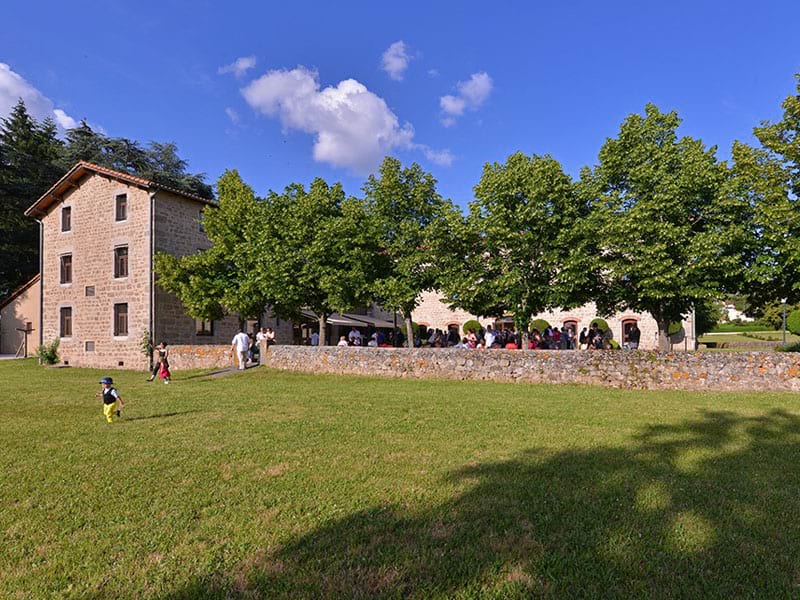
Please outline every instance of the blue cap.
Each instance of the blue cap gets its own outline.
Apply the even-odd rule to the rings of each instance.
[[[104,384],[113,384],[113,381],[111,377],[106,377],[108,376],[104,377],[99,381],[99,383]]]

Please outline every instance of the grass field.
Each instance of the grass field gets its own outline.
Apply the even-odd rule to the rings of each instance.
[[[800,587],[800,420],[796,395],[613,391],[599,388],[386,380],[277,373],[261,368],[219,379],[178,372],[172,385],[147,384],[142,373],[113,372],[127,405],[120,423],[105,424],[97,398],[99,370],[41,369],[31,362],[1,361],[0,366],[0,598],[409,597],[416,598],[613,597],[797,597]]]

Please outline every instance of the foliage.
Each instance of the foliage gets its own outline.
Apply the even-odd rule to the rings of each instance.
[[[758,320],[759,330],[767,329],[776,330],[781,329],[783,324],[784,307],[782,302],[779,301],[775,302],[768,302],[763,305],[759,311]],[[785,309],[787,315],[796,309],[800,308],[800,304],[796,303],[795,304],[787,303]]]
[[[542,332],[550,326],[549,322],[543,319],[539,318],[540,319],[535,319],[530,322],[530,329],[531,331],[535,329]]]
[[[476,320],[468,320],[462,325],[462,329],[465,333],[471,330],[475,333],[479,332],[482,328],[480,322]]]
[[[773,328],[759,322],[752,323],[745,323],[741,324],[731,323],[719,323],[714,327],[707,332],[709,333],[727,333],[738,332],[757,331],[772,330]]]
[[[29,280],[38,270],[39,227],[35,221],[24,216],[24,211],[64,173],[58,163],[62,145],[56,135],[56,127],[50,119],[38,123],[28,113],[21,99],[12,110],[8,117],[0,120],[0,298],[4,298],[12,291]]]
[[[142,334],[140,338],[140,342],[139,347],[142,354],[146,357],[151,358],[153,354],[154,349],[152,337],[150,330],[143,330]]]
[[[514,153],[503,163],[485,164],[481,180],[475,188],[476,201],[472,202],[461,235],[457,236],[460,246],[444,282],[445,291],[451,304],[479,315],[497,316],[513,314],[518,331],[525,330],[533,315],[555,307],[569,308],[584,303],[590,292],[585,271],[586,262],[581,245],[574,242],[573,226],[585,215],[585,208],[576,196],[572,181],[555,159],[548,155],[543,156]]]
[[[380,167],[378,175],[370,175],[364,187],[365,199],[370,226],[374,233],[379,251],[377,255],[376,277],[372,284],[374,297],[385,307],[400,311],[406,323],[408,347],[413,347],[413,340],[408,332],[412,312],[418,304],[421,292],[439,287],[442,261],[440,257],[452,235],[448,228],[456,210],[452,203],[443,199],[436,190],[436,180],[416,163],[404,169],[397,159],[386,157]]]
[[[41,364],[54,365],[59,361],[58,350],[60,342],[58,338],[54,338],[49,344],[43,344],[38,347],[37,351],[37,355]]]
[[[800,335],[800,309],[797,309],[787,314],[786,324],[787,330],[796,335]]]
[[[796,74],[797,93],[789,96],[782,102],[783,114],[781,120],[775,123],[765,122],[753,130],[761,146],[756,148],[737,142],[733,149],[734,169],[739,194],[748,201],[751,211],[749,219],[751,234],[748,275],[748,291],[752,300],[757,306],[787,297],[790,303],[800,302],[800,279],[796,276],[800,268],[800,74]]]
[[[281,194],[271,193],[262,205],[261,221],[274,224],[268,233],[260,235],[244,249],[255,256],[253,283],[256,289],[265,291],[273,301],[277,313],[290,316],[298,314],[305,307],[320,319],[320,345],[325,345],[325,321],[329,315],[369,303],[372,297],[379,248],[363,202],[346,196],[340,183],[330,185],[320,178],[316,178],[307,191],[301,184],[292,184]]]
[[[211,242],[210,247],[195,254],[179,257],[164,253],[157,253],[154,264],[158,285],[179,297],[189,316],[196,319],[217,320],[228,314],[238,314],[241,320],[261,315],[269,302],[267,290],[261,286],[257,275],[258,259],[254,250],[269,224],[262,219],[262,211],[251,188],[242,181],[236,170],[225,172],[218,182],[219,203],[217,207],[209,206],[204,209],[203,223],[206,234]]]
[[[720,322],[722,310],[716,301],[712,300],[707,300],[696,304],[694,313],[695,319],[695,335],[698,337],[716,328]]]
[[[610,327],[607,322],[603,319],[599,317],[595,317],[590,323],[590,327],[597,324],[599,330],[604,333],[610,331]]]
[[[776,351],[781,352],[800,352],[800,341],[788,344],[779,346],[776,349]]]
[[[601,267],[603,291],[596,298],[601,314],[610,314],[622,308],[650,313],[659,324],[661,349],[669,349],[668,324],[680,320],[695,304],[718,297],[721,291],[737,291],[743,276],[742,249],[746,241],[746,232],[741,224],[746,207],[744,202],[728,190],[728,172],[726,166],[715,158],[715,148],[706,149],[701,141],[688,137],[678,138],[677,131],[680,121],[675,112],[661,113],[655,105],[648,104],[644,116],[633,114],[624,121],[616,138],[608,139],[601,149],[597,167],[582,171],[581,192],[594,208],[590,226],[599,241],[600,249],[594,256]]]

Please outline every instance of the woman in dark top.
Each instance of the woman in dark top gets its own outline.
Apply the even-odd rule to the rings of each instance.
[[[168,354],[167,343],[162,341],[155,349],[157,353],[155,357],[153,372],[147,381],[153,381],[158,374],[162,362],[166,362],[168,365]]]

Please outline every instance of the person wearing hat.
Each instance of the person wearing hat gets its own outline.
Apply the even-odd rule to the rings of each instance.
[[[103,377],[99,382],[102,386],[102,391],[95,394],[95,397],[102,395],[103,401],[103,413],[108,423],[112,423],[115,416],[120,417],[120,410],[124,408],[124,403],[118,391],[113,386],[113,381],[111,377]]]

